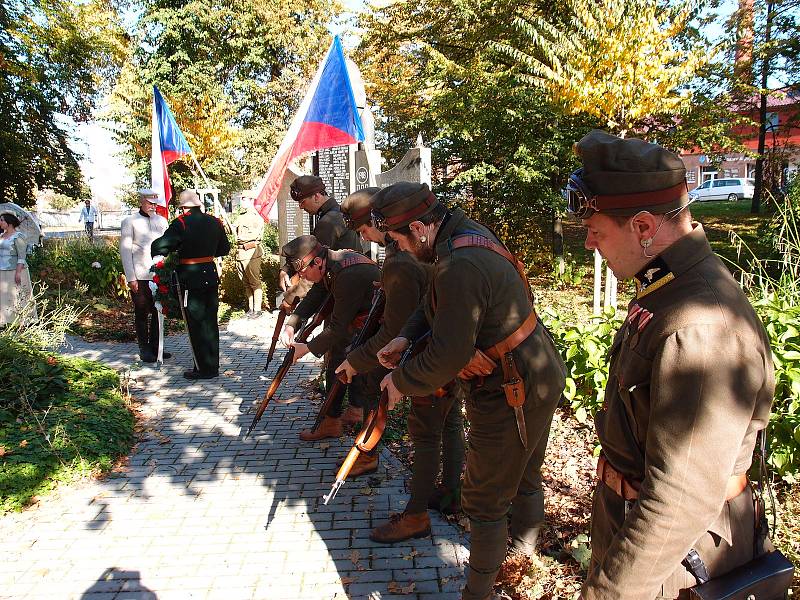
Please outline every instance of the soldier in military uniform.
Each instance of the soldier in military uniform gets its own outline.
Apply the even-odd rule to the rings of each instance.
[[[532,554],[544,515],[541,471],[553,413],[564,388],[565,368],[548,333],[537,318],[524,268],[489,229],[470,219],[460,210],[447,211],[425,185],[402,182],[384,189],[372,198],[374,222],[404,249],[414,253],[421,261],[434,264],[434,275],[425,300],[396,337],[379,352],[379,359],[387,368],[395,364],[400,352],[430,327],[431,337],[425,350],[382,380],[393,404],[403,395],[425,396],[459,376],[465,388],[467,416],[470,422],[469,445],[461,502],[471,524],[471,549],[464,600],[482,600],[490,596],[495,578],[507,552],[507,514],[511,512],[512,549]]]
[[[594,130],[575,145],[584,166],[573,174],[564,193],[571,209],[587,226],[586,248],[600,251],[617,277],[634,280],[637,292],[610,350],[610,369],[604,404],[594,420],[603,451],[598,463],[591,527],[592,563],[581,595],[587,599],[648,599],[684,597],[697,580],[683,564],[691,564],[697,572],[699,559],[713,579],[754,558],[754,502],[746,477],[758,431],[767,426],[775,379],[767,335],[743,292],[710,247],[702,226],[690,219],[684,166],[678,155],[639,139],[622,139]]]
[[[373,530],[370,537],[373,541],[392,543],[430,534],[430,519],[426,509],[430,507],[453,513],[459,506],[458,491],[464,459],[464,433],[460,394],[455,386],[450,386],[447,396],[437,398],[433,394],[411,398],[411,410],[408,416],[408,429],[414,449],[414,459],[412,467],[411,496],[404,511]],[[362,345],[349,353],[346,360],[337,368],[337,372],[345,372],[349,379],[359,373],[380,374],[380,379],[387,372],[378,363],[377,352],[397,335],[408,318],[423,300],[431,270],[430,265],[423,265],[410,254],[399,250],[396,242],[372,226],[370,199],[380,188],[366,188],[347,197],[341,205],[347,226],[358,232],[365,241],[378,243],[386,246],[386,256],[381,275],[381,285],[387,297],[380,330]],[[361,454],[351,474],[358,469],[358,473],[374,471],[377,467],[378,457],[376,453],[372,456]],[[437,489],[435,485],[440,463],[440,453],[442,465],[442,485]]]
[[[283,246],[281,253],[301,277],[314,285],[287,320],[281,336],[283,343],[295,347],[295,362],[310,352],[318,357],[329,352],[328,368],[331,382],[335,376],[335,368],[344,360],[346,348],[364,321],[372,304],[374,289],[373,282],[380,280],[380,271],[376,263],[359,253],[349,250],[330,250],[311,235],[303,235]],[[300,322],[306,320],[318,311],[329,294],[333,295],[334,303],[332,313],[322,332],[307,343],[293,342],[295,330]],[[316,431],[304,430],[300,433],[300,440],[311,441],[342,435],[343,393],[333,403],[324,419]],[[359,376],[354,379],[349,389],[350,401],[363,407],[370,396],[374,397],[378,392],[378,382],[374,383],[372,390],[368,389],[370,379]]]
[[[265,223],[263,219],[255,210],[253,206],[254,192],[247,191],[242,194],[241,205],[242,212],[237,216],[233,225],[233,232],[236,238],[236,256],[237,272],[243,284],[248,303],[247,317],[256,318],[261,315],[262,303],[261,272],[261,263],[263,252],[261,244]]]
[[[179,257],[178,276],[183,296],[179,301],[185,303],[186,323],[197,368],[184,372],[186,379],[206,379],[218,376],[219,365],[218,292],[219,277],[213,258],[227,255],[231,248],[221,222],[212,216],[202,213],[200,197],[193,190],[184,190],[179,197],[179,207],[188,210],[171,222],[163,236],[153,241],[151,245],[151,254],[165,256],[171,252],[177,252]]]
[[[290,186],[290,194],[293,200],[298,203],[299,207],[308,214],[317,216],[317,220],[311,234],[315,236],[320,243],[332,250],[350,249],[359,252],[363,252],[361,244],[357,234],[346,227],[339,205],[333,198],[329,197],[322,179],[312,175],[304,175],[295,179]],[[290,305],[296,297],[303,298],[310,287],[309,283],[305,279],[293,284],[291,280],[295,272],[288,260],[281,270],[279,284],[284,293],[284,300],[286,305]]]

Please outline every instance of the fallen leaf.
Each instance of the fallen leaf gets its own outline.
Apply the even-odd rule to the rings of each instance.
[[[358,565],[358,563],[360,559],[360,554],[358,550],[352,550],[350,554],[350,559],[351,561],[354,565]]]
[[[363,495],[368,496],[373,494],[373,489],[369,487],[366,487],[359,489],[359,493]]]
[[[300,400],[302,398],[299,396],[293,396],[285,399],[279,398],[273,398],[273,402],[280,404],[291,404]]]
[[[27,440],[23,440],[19,443],[19,447],[24,448],[28,445],[28,441]]]
[[[0,446],[0,457],[5,456],[5,455],[10,453],[8,449],[5,446],[1,445]]]
[[[342,585],[347,585],[356,581],[357,581],[357,578],[351,577],[343,576],[340,578]]]
[[[88,395],[88,399],[93,401],[96,400],[96,394],[93,392],[92,392]]]
[[[320,450],[321,449],[327,449],[330,447],[330,443],[326,442],[324,442],[319,445]]]
[[[228,376],[233,376],[235,373],[235,371],[231,370],[227,370],[223,372],[223,375]]]
[[[407,555],[403,556],[403,560],[413,560],[413,558],[419,555],[419,551],[413,550]]]
[[[394,581],[390,581],[387,586],[388,592],[404,595],[410,594],[414,592],[415,586],[415,582],[410,583],[404,587],[400,584]]]

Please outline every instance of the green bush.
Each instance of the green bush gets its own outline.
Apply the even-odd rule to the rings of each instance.
[[[3,384],[0,388],[0,408],[19,415],[26,407],[25,401],[35,408],[43,408],[58,395],[66,391],[67,383],[62,365],[53,357],[36,350],[26,344],[10,340],[5,336],[0,336],[0,380]]]
[[[244,288],[236,270],[235,248],[230,255],[224,257],[220,281],[220,300],[234,307],[246,306],[246,299],[244,293]],[[261,271],[261,279],[264,296],[264,302],[268,309],[273,309],[275,298],[278,292],[278,274],[280,267],[280,260],[278,256],[265,253],[262,258]]]
[[[21,414],[0,406],[0,514],[13,510],[21,510],[35,497],[47,491],[59,482],[66,482],[93,474],[110,470],[115,460],[129,451],[132,445],[134,420],[119,390],[119,378],[113,370],[97,363],[77,358],[52,357],[31,349],[29,360],[41,362],[59,369],[67,383],[65,390],[52,397],[45,409],[24,410]]]
[[[590,318],[589,322],[565,322],[553,309],[546,309],[541,315],[542,320],[551,332],[557,347],[567,368],[566,388],[564,394],[579,422],[584,423],[588,418],[593,416],[602,405],[608,376],[608,352],[616,332],[620,327],[625,315],[624,311],[606,310],[601,316]]]
[[[94,243],[83,237],[79,238],[45,240],[44,244],[35,249],[29,260],[32,277],[42,281],[51,288],[73,289],[78,285],[86,286],[90,295],[97,296],[126,297],[128,293],[125,281],[117,242],[98,238]]]

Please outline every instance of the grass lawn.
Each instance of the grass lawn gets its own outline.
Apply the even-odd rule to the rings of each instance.
[[[47,365],[45,373],[52,378],[63,378],[50,398],[37,402],[32,397],[33,409],[18,404],[18,388],[6,386],[0,394],[0,514],[23,509],[60,483],[68,482],[109,471],[117,460],[129,452],[134,440],[134,418],[120,392],[118,375],[114,370],[94,362],[81,359],[47,355],[33,351],[21,355],[14,368],[36,370],[43,366],[33,363],[38,360]],[[36,383],[40,390],[44,384],[40,378]]]

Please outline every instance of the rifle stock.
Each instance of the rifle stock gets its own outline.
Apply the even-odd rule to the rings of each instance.
[[[360,453],[369,453],[377,446],[384,432],[388,415],[388,391],[384,390],[381,395],[376,409],[371,410],[366,420],[366,424],[356,438],[353,446],[338,471],[330,492],[323,496],[323,502],[326,506],[336,495],[345,482]],[[398,366],[402,365],[410,358],[422,351],[427,343],[430,332],[427,332],[406,349],[400,359]]]
[[[382,316],[385,305],[385,292],[379,288],[374,293],[372,305],[363,326],[349,346],[348,351],[360,346],[376,333],[380,325],[380,320]],[[316,431],[322,422],[335,398],[339,395],[343,386],[349,385],[341,376],[337,376],[336,380],[332,386],[324,401],[320,407],[311,431]]]
[[[293,345],[288,351],[272,382],[260,404],[244,438],[247,438],[254,429],[272,398],[274,396],[293,363],[295,351]],[[329,315],[333,305],[333,295],[329,294],[318,311],[307,324],[303,327],[295,338],[295,342],[305,343],[307,339],[316,327],[323,322],[325,318]]]
[[[274,355],[275,348],[286,318],[296,307],[300,299],[296,297],[288,311],[281,309],[277,319],[266,361],[264,368],[265,372],[267,370]]]

